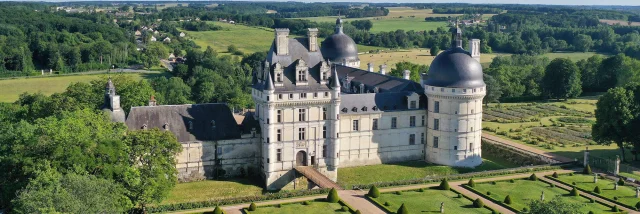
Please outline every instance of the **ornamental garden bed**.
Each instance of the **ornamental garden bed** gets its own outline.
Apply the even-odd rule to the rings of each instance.
[[[513,180],[510,180],[494,182],[476,183],[474,188],[467,185],[464,186],[483,196],[508,208],[510,208],[517,210],[529,210],[528,204],[534,200],[540,200],[542,192],[544,192],[545,200],[552,200],[556,195],[561,195],[567,202],[581,204],[579,213],[587,213],[592,210],[595,213],[611,213],[612,208],[599,203],[592,202],[587,198],[579,196],[570,196],[568,191],[548,184],[541,181],[535,181],[527,179],[517,179]],[[504,204],[505,199],[508,195],[511,199],[511,204]]]
[[[442,190],[433,188],[429,189],[419,189],[406,191],[382,193],[378,198],[367,197],[383,209],[390,213],[395,213],[403,203],[410,213],[440,213],[440,209],[441,203],[444,203],[444,209],[445,213],[492,213],[492,210],[487,208],[475,208],[472,201],[462,195],[457,193],[452,190]]]
[[[640,198],[636,198],[636,193],[635,188],[630,186],[624,185],[619,185],[617,190],[614,189],[614,184],[616,181],[600,177],[598,179],[597,183],[594,183],[594,176],[592,175],[580,174],[576,173],[572,175],[568,174],[559,175],[555,180],[557,180],[568,185],[574,185],[581,190],[600,197],[612,202],[617,203],[632,209],[640,202]],[[596,185],[600,190],[600,194],[594,192]],[[553,179],[552,177],[549,179]]]
[[[296,214],[300,213],[311,214],[339,213],[345,214],[346,213],[352,213],[348,209],[344,210],[342,209],[343,205],[339,203],[330,203],[323,199],[317,199],[313,201],[300,202],[283,204],[264,206],[260,206],[254,211],[249,211],[245,209],[245,213],[256,214]]]

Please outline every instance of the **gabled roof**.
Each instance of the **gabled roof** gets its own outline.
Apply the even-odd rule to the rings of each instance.
[[[409,110],[408,106],[407,97],[416,93],[414,92],[390,92],[388,93],[376,93],[354,94],[345,94],[341,96],[340,110],[340,114],[354,114],[370,112],[402,111]],[[426,96],[422,95],[421,94],[419,102],[418,109],[425,109]]]
[[[137,130],[141,129],[146,125],[147,129],[158,128],[163,130],[166,123],[168,128],[177,138],[179,142],[202,141],[208,141],[240,138],[241,133],[238,125],[235,120],[229,107],[225,104],[213,103],[215,104],[199,104],[151,106],[132,107],[126,120],[126,124],[130,130]]]
[[[387,75],[383,75],[379,73],[367,71],[355,68],[339,65],[335,65],[337,69],[337,73],[340,78],[342,78],[348,75],[350,78],[352,86],[357,86],[361,83],[365,85],[368,91],[373,90],[376,86],[380,92],[400,92],[411,91],[421,93],[423,93],[423,87],[418,83],[413,81]]]

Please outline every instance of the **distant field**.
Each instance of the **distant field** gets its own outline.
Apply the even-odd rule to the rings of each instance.
[[[359,57],[361,61],[361,69],[367,69],[367,64],[372,61],[376,67],[376,71],[379,71],[378,66],[385,63],[387,64],[387,70],[390,71],[394,67],[396,63],[404,61],[420,64],[429,65],[431,64],[435,57],[431,56],[428,49],[413,49],[409,50],[403,50],[395,52],[383,52],[375,54],[361,54]],[[481,63],[489,63],[497,56],[508,55],[506,54],[481,54]],[[362,49],[358,51],[363,52]]]
[[[0,80],[0,88],[2,88],[2,93],[0,93],[0,102],[13,102],[17,100],[20,94],[25,92],[32,93],[40,92],[46,95],[48,95],[65,91],[69,84],[76,82],[89,82],[107,74],[100,74],[98,75],[77,75],[65,76],[43,77],[23,78]],[[129,73],[121,75],[133,76],[132,77],[137,80],[145,78],[149,78],[156,75],[150,74]]]
[[[552,60],[558,58],[568,58],[575,62],[583,59],[587,59],[592,56],[597,54],[605,57],[609,55],[593,52],[556,52],[554,53],[547,53],[543,55],[547,57]]]
[[[624,26],[640,26],[640,22],[633,22],[629,23],[628,21],[617,20],[613,20],[602,19],[598,20],[602,23],[605,23],[610,25],[614,25],[618,24]]]

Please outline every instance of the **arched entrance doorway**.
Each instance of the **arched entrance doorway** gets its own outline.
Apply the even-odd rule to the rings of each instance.
[[[307,166],[307,155],[305,151],[299,151],[296,156],[296,166]]]

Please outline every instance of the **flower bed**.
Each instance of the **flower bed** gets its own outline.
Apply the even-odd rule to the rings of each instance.
[[[444,207],[445,213],[492,213],[492,209],[487,207],[479,208],[472,207],[473,199],[463,195],[453,190],[442,190],[431,188],[433,189],[417,189],[398,192],[383,193],[377,198],[373,198],[367,195],[367,199],[388,213],[395,213],[403,203],[411,213],[435,212],[439,213],[441,203],[444,202]]]

